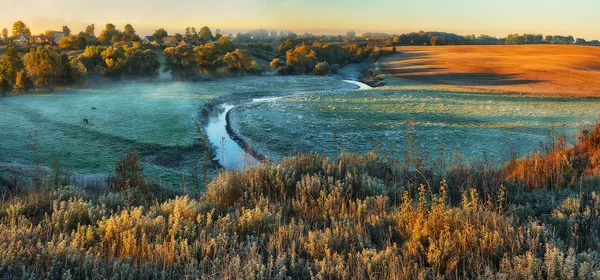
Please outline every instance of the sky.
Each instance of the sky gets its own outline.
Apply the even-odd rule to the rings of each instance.
[[[95,23],[97,34],[109,22],[122,29],[127,22],[134,26],[140,35],[150,35],[155,29],[164,28],[171,33],[183,33],[186,27],[194,27],[198,30],[203,26],[209,26],[213,31],[218,28],[228,33],[234,33],[262,28],[293,31],[297,33],[311,32],[317,34],[343,34],[350,30],[359,34],[370,32],[403,33],[417,31],[444,31],[463,35],[474,34],[486,34],[499,37],[514,33],[532,33],[550,35],[571,35],[589,40],[600,39],[600,0],[594,0],[307,0],[107,0],[97,1],[75,0],[0,0],[0,27],[11,30],[13,22],[22,20],[31,28],[33,35],[49,30],[59,30],[65,24],[75,33],[84,29],[87,24]]]

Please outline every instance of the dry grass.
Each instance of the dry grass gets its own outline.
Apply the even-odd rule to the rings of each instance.
[[[584,189],[526,190],[526,183],[503,181],[505,167],[497,168],[486,160],[448,166],[442,162],[428,166],[416,148],[417,144],[410,138],[402,160],[377,146],[374,151],[362,156],[334,152],[333,158],[315,154],[308,154],[287,158],[276,164],[267,162],[240,172],[221,172],[206,188],[205,194],[196,197],[184,196],[150,199],[137,199],[144,191],[130,189],[96,192],[74,187],[64,187],[4,192],[0,198],[0,279],[346,279],[600,279],[600,237],[596,231],[600,226],[600,190],[595,182]],[[578,155],[584,175],[590,177],[600,175],[597,170],[600,141],[600,124],[592,129],[582,130],[578,144],[572,147],[558,143],[560,149]],[[535,168],[553,169],[558,165],[551,163],[557,148],[542,152],[540,157],[550,159]],[[510,163],[516,166],[529,160],[525,158]],[[547,176],[555,171],[551,170],[532,175]]]
[[[542,188],[553,188],[572,187],[584,176],[600,176],[600,124],[596,124],[593,128],[581,130],[577,143],[573,146],[568,146],[564,136],[557,139],[552,139],[552,143],[535,153],[519,159],[513,159],[505,166],[506,180],[513,181],[525,185],[531,189]]]
[[[597,83],[600,78],[600,48],[596,47],[561,45],[494,45],[490,46],[471,46],[401,47],[396,48],[399,53],[382,58],[380,66],[383,73],[392,76],[415,81],[479,90],[561,96],[594,97],[600,96],[600,88]]]

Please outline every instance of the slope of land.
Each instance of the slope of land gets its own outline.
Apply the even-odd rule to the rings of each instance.
[[[386,75],[413,81],[488,91],[523,93],[543,95],[589,97],[600,97],[600,48],[595,47],[560,45],[493,45],[491,46],[475,46],[397,47],[398,53],[382,58],[379,65],[382,73]],[[385,84],[392,85],[403,84],[397,79],[388,79]]]

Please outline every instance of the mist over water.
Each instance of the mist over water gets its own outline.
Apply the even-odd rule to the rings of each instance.
[[[49,165],[54,152],[60,153],[61,165],[80,174],[112,174],[115,163],[128,151],[134,149],[141,153],[149,179],[177,183],[183,171],[188,174],[198,160],[198,152],[194,148],[200,109],[206,101],[229,95],[256,93],[257,101],[266,101],[258,98],[269,97],[268,102],[254,102],[250,99],[240,107],[241,131],[235,132],[255,141],[260,141],[282,156],[292,155],[297,151],[330,151],[333,128],[338,131],[341,143],[347,151],[362,152],[372,149],[376,137],[384,143],[391,138],[400,150],[406,139],[406,121],[408,117],[415,118],[414,132],[422,150],[436,150],[442,143],[449,149],[457,149],[466,156],[479,155],[485,150],[495,155],[507,155],[512,148],[521,154],[532,151],[545,139],[553,121],[559,134],[564,126],[568,136],[582,125],[591,124],[598,119],[599,100],[589,99],[542,98],[505,95],[365,89],[357,90],[355,85],[330,77],[296,76],[292,77],[248,77],[200,83],[154,82],[144,83],[119,83],[88,89],[0,97],[0,162],[23,164],[31,164],[32,156],[28,147],[28,133],[38,129],[42,164]],[[253,159],[239,157],[243,151],[232,139],[226,139],[224,155],[226,166],[240,166]],[[225,112],[232,107],[226,106],[217,119],[208,124],[208,130],[225,125]],[[217,159],[222,158],[219,141],[228,134],[211,140],[217,151]],[[83,124],[83,118],[88,118],[89,124]]]

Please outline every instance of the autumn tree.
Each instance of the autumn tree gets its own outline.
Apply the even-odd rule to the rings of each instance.
[[[54,33],[50,30],[46,30],[43,35],[47,37],[53,37],[54,35]]]
[[[24,35],[28,40],[31,38],[31,32],[30,30],[23,21],[18,21],[13,24],[12,32],[12,36],[20,35]]]
[[[290,50],[294,49],[295,45],[295,42],[291,39],[286,39],[285,41],[281,43],[277,49],[280,53],[284,54],[289,50]]]
[[[3,28],[2,31],[2,37],[4,40],[8,40],[8,30],[7,28]]]
[[[15,79],[15,83],[14,84],[13,89],[19,91],[27,91],[32,88],[33,88],[33,84],[31,80],[28,76],[26,71],[24,70],[20,70],[17,74]]]
[[[302,73],[312,73],[318,61],[314,50],[307,46],[299,46],[294,49],[286,51],[286,65],[291,68],[293,72]]]
[[[329,63],[325,62],[319,62],[315,67],[313,71],[313,74],[318,75],[325,75],[329,73],[331,69]]]
[[[168,34],[166,30],[162,28],[159,28],[161,29],[157,29],[153,34],[153,38],[154,37],[157,39],[161,39],[168,36]]]
[[[38,47],[40,48],[31,49],[23,58],[23,62],[27,71],[28,75],[31,79],[36,87],[44,89],[52,89],[59,84],[59,79],[62,73],[60,59],[60,55],[53,49],[49,47]]]
[[[2,60],[0,60],[0,76],[12,87],[14,86],[17,75],[18,72],[24,70],[25,68],[22,60],[17,49],[13,44],[9,44],[6,49],[5,53]]]
[[[194,50],[196,53],[196,62],[198,66],[199,70],[208,72],[213,73],[216,69],[222,65],[221,55],[221,51],[212,43],[208,43],[203,45],[197,46]]]
[[[198,79],[199,70],[196,61],[196,52],[192,47],[180,45],[176,47],[169,47],[164,50],[166,71],[170,71],[171,75],[174,80],[193,80]]]
[[[59,47],[62,49],[72,50],[85,49],[88,44],[88,39],[86,34],[85,33],[81,34],[80,32],[80,34],[74,37],[68,36],[66,36],[60,39],[58,43]]]
[[[229,71],[233,73],[249,73],[253,72],[256,66],[256,61],[253,60],[251,55],[247,51],[236,49],[235,51],[227,53],[224,57],[224,61],[226,64]]]
[[[227,36],[221,36],[218,41],[218,48],[222,51],[220,52],[226,53],[230,52],[234,50],[234,46]]]

